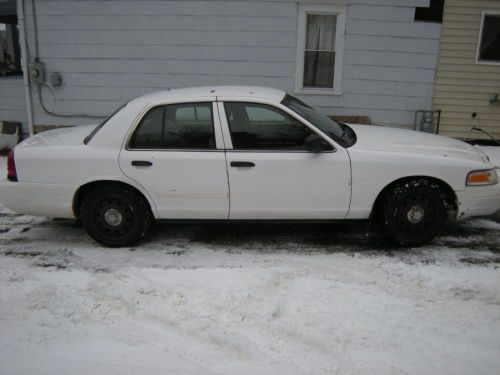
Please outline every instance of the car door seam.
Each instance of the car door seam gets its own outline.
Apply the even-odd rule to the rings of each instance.
[[[215,106],[217,110],[219,126],[219,130],[220,130],[223,142],[224,152],[224,156],[226,172],[227,179],[228,193],[228,207],[227,218],[229,221],[231,210],[231,190],[229,173],[228,166],[228,162],[226,146],[226,141],[224,136],[224,132],[222,128],[223,127],[222,122],[221,114],[219,108],[218,102],[218,98],[216,95],[215,100]]]
[[[349,151],[346,148],[346,153],[348,157],[349,163],[349,171],[348,184],[350,189],[349,190],[350,194],[349,195],[349,203],[347,209],[346,215],[345,215],[344,219],[347,219],[348,216],[351,208],[353,192],[353,186],[352,167],[352,162]]]

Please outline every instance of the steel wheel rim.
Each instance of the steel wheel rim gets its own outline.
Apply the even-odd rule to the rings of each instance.
[[[132,208],[124,201],[116,198],[104,198],[97,202],[94,209],[94,217],[97,229],[103,234],[110,236],[122,236],[128,233],[132,230],[134,222],[134,217]],[[110,217],[114,216],[114,220]]]
[[[406,198],[399,206],[396,215],[397,224],[401,231],[408,235],[417,234],[430,228],[431,228],[435,221],[436,213],[436,209],[433,200],[429,197],[425,195],[415,195]]]

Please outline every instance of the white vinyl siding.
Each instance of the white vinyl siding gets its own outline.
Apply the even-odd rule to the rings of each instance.
[[[23,79],[22,76],[12,76],[8,77],[0,77],[0,121],[10,121],[27,123],[26,102]]]
[[[131,0],[36,0],[40,59],[46,64],[47,76],[57,71],[63,76],[63,87],[53,89],[55,99],[47,88],[42,89],[44,103],[49,109],[64,113],[108,114],[125,101],[142,94],[169,88],[214,85],[257,85],[275,87],[292,93],[296,87],[297,53],[299,6],[308,6],[320,0],[299,2],[291,0],[210,0],[202,1],[182,0],[145,1]],[[317,89],[313,94],[297,95],[328,115],[367,115],[376,123],[412,127],[415,109],[430,109],[441,24],[414,23],[415,6],[428,6],[429,0],[328,0],[321,3],[328,8],[345,9],[345,26],[340,28],[345,39],[342,58],[338,57],[339,45],[335,43],[335,64],[339,63],[341,71],[335,68],[337,90],[342,95],[330,95],[332,90]],[[74,125],[98,122],[83,118],[71,119],[54,117],[44,114],[39,105],[37,91],[32,88],[35,125]],[[35,50],[30,0],[25,1],[29,50]]]

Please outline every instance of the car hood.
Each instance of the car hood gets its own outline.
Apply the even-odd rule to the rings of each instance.
[[[39,133],[25,140],[18,145],[15,149],[21,149],[25,147],[64,146],[83,145],[83,140],[98,124],[93,124],[91,125],[86,125],[71,127],[59,128]]]
[[[355,131],[357,138],[357,142],[348,150],[365,150],[385,152],[404,153],[429,156],[437,156],[469,160],[489,163],[486,155],[477,148],[462,141],[443,136],[410,130],[379,126],[348,124]]]

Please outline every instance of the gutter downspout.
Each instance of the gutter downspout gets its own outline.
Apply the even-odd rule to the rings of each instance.
[[[28,121],[28,126],[29,136],[33,136],[34,132],[33,117],[33,113],[31,92],[31,88],[29,79],[28,60],[29,58],[28,53],[26,31],[25,23],[24,4],[24,0],[17,0],[17,4],[18,22],[20,31],[21,53],[23,76],[26,104],[27,113]]]

